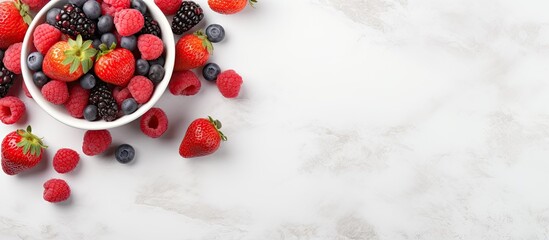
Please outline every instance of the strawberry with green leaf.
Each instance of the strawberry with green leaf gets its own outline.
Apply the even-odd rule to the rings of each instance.
[[[70,39],[67,41],[61,41],[55,44],[49,49],[44,58],[43,65],[43,71],[49,78],[67,82],[75,81],[90,70],[93,66],[93,59],[97,52],[98,51],[93,48],[91,40],[83,41],[82,36],[78,34],[76,40]]]
[[[195,33],[186,35],[180,38],[176,45],[176,50],[175,71],[184,71],[193,69],[202,66],[206,64],[209,58],[210,54],[213,50],[213,46],[212,44],[202,30],[200,30]]]
[[[22,42],[29,25],[31,23],[32,19],[29,13],[29,6],[20,2],[19,0],[11,0],[7,1],[0,1],[0,49],[7,49],[11,45],[17,43]]]
[[[9,175],[14,175],[34,167],[41,161],[43,152],[46,147],[40,138],[33,134],[30,126],[28,126],[26,130],[20,129],[9,133],[3,140],[1,144],[1,153],[2,157],[1,162],[2,168],[5,173]]]

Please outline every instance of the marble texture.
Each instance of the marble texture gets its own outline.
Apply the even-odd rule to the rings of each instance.
[[[549,178],[549,85],[546,80],[549,75],[549,2],[540,0],[275,0],[263,0],[255,8],[234,16],[217,15],[206,9],[208,23],[219,22],[227,28],[228,40],[217,45],[213,60],[224,67],[237,69],[246,78],[242,96],[236,100],[223,99],[213,85],[205,84],[199,96],[184,98],[167,95],[157,104],[166,110],[171,122],[168,134],[159,140],[146,139],[139,131],[136,123],[113,130],[114,143],[131,143],[138,148],[138,158],[134,164],[122,167],[109,156],[84,157],[76,172],[63,176],[57,175],[47,161],[31,172],[13,177],[0,174],[0,239],[144,239],[303,240],[324,239],[347,240],[546,239],[549,235],[549,192],[545,189]],[[229,139],[215,155],[201,159],[185,160],[179,157],[176,150],[187,126],[192,119],[210,114],[222,120]],[[83,131],[66,127],[49,117],[29,99],[25,99],[30,113],[26,121],[16,126],[0,127],[0,136],[29,123],[51,146],[46,159],[51,159],[54,150],[63,147],[80,148]],[[53,177],[65,178],[73,189],[71,201],[54,206],[41,200],[42,182]]]

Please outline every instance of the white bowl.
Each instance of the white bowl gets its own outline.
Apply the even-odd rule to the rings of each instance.
[[[155,90],[149,102],[141,106],[137,111],[132,114],[121,117],[114,121],[108,122],[102,120],[91,122],[84,119],[79,119],[72,117],[62,105],[55,105],[44,99],[39,88],[35,86],[32,77],[33,72],[26,67],[26,59],[28,55],[36,50],[33,43],[33,33],[36,26],[45,22],[47,11],[54,7],[61,8],[68,1],[51,1],[37,13],[29,27],[24,39],[22,50],[21,62],[23,79],[30,93],[39,106],[55,119],[67,125],[77,128],[88,130],[98,130],[114,128],[131,122],[140,117],[156,104],[156,102],[160,99],[167,87],[173,71],[175,59],[175,47],[174,38],[168,21],[159,8],[155,5],[153,1],[142,1],[148,6],[148,11],[154,19],[158,22],[162,32],[162,38],[165,48],[165,74],[164,78],[160,83],[156,85]]]

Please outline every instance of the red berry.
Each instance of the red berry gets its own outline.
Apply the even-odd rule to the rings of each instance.
[[[73,170],[78,164],[80,158],[78,153],[75,151],[71,149],[65,148],[63,148],[58,150],[54,156],[53,161],[53,166],[55,170],[59,173],[67,173]]]
[[[228,70],[219,74],[217,80],[217,84],[218,88],[223,96],[227,98],[236,98],[239,94],[241,86],[243,82],[242,77],[239,75],[233,70]]]
[[[61,40],[62,35],[61,31],[47,23],[45,23],[36,27],[33,34],[33,41],[34,45],[39,52],[45,55],[52,46],[56,43]]]
[[[116,13],[114,17],[114,21],[115,27],[118,33],[123,36],[130,36],[139,32],[143,28],[144,24],[144,17],[141,12],[135,9],[124,9]]]
[[[90,95],[90,91],[83,88],[78,84],[71,86],[68,102],[67,100],[64,104],[64,105],[67,110],[72,117],[79,118],[83,118],[83,114],[84,110],[88,104],[89,97]]]
[[[201,87],[201,83],[199,79],[196,74],[189,70],[185,71],[179,72],[174,72],[171,79],[169,84],[169,88],[170,92],[174,95],[178,95],[191,96],[196,94],[200,91]]]
[[[145,34],[138,37],[137,46],[141,54],[141,58],[145,60],[154,60],[158,58],[163,54],[164,48],[162,40],[158,37],[154,35],[150,34]]]
[[[155,3],[161,10],[165,15],[175,15],[181,5],[182,1],[180,0],[154,0]]]
[[[221,127],[221,122],[210,117],[208,119],[202,118],[197,119],[192,122],[188,128],[182,141],[179,148],[179,153],[182,157],[187,158],[199,157],[208,155],[214,153],[220,146],[222,140],[225,141],[227,140],[226,136],[219,130]]]
[[[25,113],[26,109],[25,105],[21,100],[16,97],[11,96],[7,96],[7,97],[0,99],[0,121],[5,124],[13,124],[19,121],[21,118]]]
[[[129,0],[104,0],[103,2],[114,7],[119,8],[124,8],[122,9],[130,8],[131,4],[131,1]]]
[[[23,83],[22,86],[24,92],[26,96],[27,97],[32,99],[32,96],[29,91],[25,83]]]
[[[90,130],[85,133],[83,140],[83,145],[82,147],[83,153],[89,156],[94,156],[100,154],[104,152],[108,149],[112,142],[112,138],[110,132],[107,130]]]
[[[46,182],[45,182],[43,186],[44,188],[43,198],[47,201],[53,203],[61,202],[67,200],[70,196],[71,191],[69,186],[68,185],[64,180],[58,179],[51,179]]]
[[[125,88],[121,89],[118,87],[113,90],[113,96],[117,103],[120,108],[121,106],[123,101],[131,97],[131,94],[128,88]]]
[[[49,0],[22,0],[20,1],[26,4],[32,9],[37,9],[41,8],[49,2]]]
[[[42,87],[41,91],[45,99],[49,102],[56,105],[60,105],[66,103],[69,98],[69,93],[68,88],[66,82],[56,80],[52,80],[47,83]]]
[[[158,138],[162,136],[166,131],[168,127],[168,119],[166,115],[162,109],[158,108],[152,108],[142,116],[140,122],[140,127],[143,133],[148,136],[152,138]]]
[[[154,90],[154,86],[152,82],[147,78],[142,76],[134,76],[130,81],[128,85],[128,88],[131,94],[138,104],[143,104],[149,101],[151,97]]]
[[[117,12],[122,10],[126,8],[122,7],[116,7],[111,5],[104,2],[101,4],[102,15],[107,15],[114,16]]]
[[[11,45],[15,43],[22,42],[29,25],[31,23],[32,19],[23,6],[20,2],[12,1],[0,1],[0,49],[6,49]]]
[[[18,43],[11,45],[5,52],[5,54],[3,60],[4,66],[10,71],[16,74],[21,74],[21,55],[22,43]]]

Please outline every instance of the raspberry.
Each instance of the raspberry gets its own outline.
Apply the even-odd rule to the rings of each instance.
[[[123,101],[131,97],[131,94],[128,88],[121,89],[119,88],[115,88],[113,91],[113,96],[117,103],[120,108],[121,106]]]
[[[53,203],[61,202],[67,200],[70,196],[71,191],[69,186],[68,185],[64,180],[58,179],[51,179],[46,182],[45,182],[43,186],[44,188],[43,198],[47,201]]]
[[[83,88],[78,84],[71,86],[69,97],[69,98],[64,104],[65,107],[71,116],[77,118],[83,118],[83,114],[84,110],[88,104],[89,94],[90,96],[90,91]]]
[[[119,11],[115,14],[114,21],[115,27],[119,34],[123,36],[130,36],[139,32],[143,28],[144,24],[144,18],[141,12],[135,9],[126,9]]]
[[[26,4],[32,9],[37,9],[41,8],[49,2],[49,0],[22,0],[20,1]]]
[[[71,149],[65,148],[63,148],[58,150],[54,156],[53,161],[53,166],[56,172],[61,173],[61,174],[70,172],[71,171],[77,166],[80,158],[78,153],[75,151]]]
[[[162,136],[166,131],[168,127],[168,119],[166,115],[162,109],[158,108],[152,108],[142,116],[140,120],[140,127],[142,132],[146,135],[152,138],[158,138]]]
[[[126,8],[122,7],[116,7],[109,4],[103,2],[101,5],[102,15],[108,15],[113,16],[118,12]]]
[[[155,3],[161,10],[165,15],[174,15],[178,10],[181,5],[182,1],[180,0],[154,0]]]
[[[7,96],[7,97],[0,99],[0,121],[5,124],[13,124],[19,121],[25,113],[26,109],[25,105],[21,100],[16,97],[11,96]]]
[[[69,93],[67,85],[65,82],[56,80],[51,80],[42,87],[41,91],[44,97],[47,101],[56,105],[60,105],[66,103],[69,98]]]
[[[239,75],[233,70],[228,70],[219,74],[217,80],[217,84],[218,88],[223,96],[227,98],[236,98],[239,94],[241,86],[243,82],[242,77]]]
[[[3,60],[4,66],[10,71],[16,74],[21,74],[21,53],[22,43],[18,43],[11,45],[5,52]]]
[[[131,4],[131,1],[129,0],[105,0],[102,2],[112,6],[116,8],[121,8],[123,9],[130,8]]]
[[[128,88],[130,92],[133,97],[139,104],[143,104],[149,101],[152,95],[154,89],[154,85],[153,84],[148,78],[141,76],[134,76],[130,81],[128,85]]]
[[[164,48],[162,40],[158,37],[154,35],[150,34],[144,34],[140,36],[139,36],[137,44],[140,54],[141,52],[141,57],[145,60],[154,60],[158,58],[163,54]]]
[[[23,83],[22,86],[24,92],[26,96],[27,97],[32,99],[32,96],[29,91],[25,83]]]
[[[110,132],[107,130],[90,130],[85,133],[83,140],[83,145],[82,147],[83,153],[89,156],[92,156],[100,154],[104,152],[108,149],[112,142],[112,138]]]
[[[169,88],[170,92],[174,95],[178,95],[191,96],[196,94],[200,91],[201,87],[201,83],[196,75],[192,71],[188,70],[187,71],[175,72],[173,74],[169,84]]]
[[[44,55],[46,55],[47,51],[56,43],[60,40],[62,35],[61,31],[47,23],[45,23],[36,27],[33,33],[33,41],[34,45],[38,51]]]

